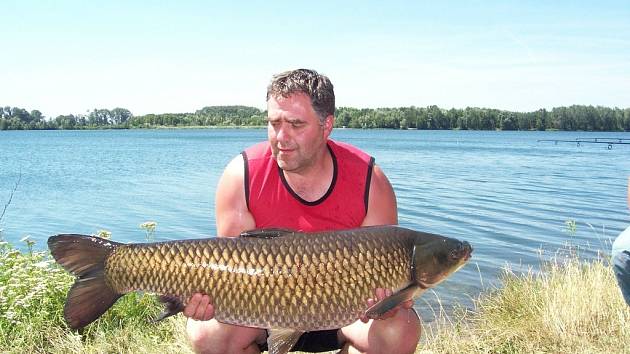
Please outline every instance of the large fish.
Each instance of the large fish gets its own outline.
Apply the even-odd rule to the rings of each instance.
[[[362,317],[376,318],[403,302],[418,296],[425,290],[437,284],[466,263],[473,249],[468,243],[441,236],[393,226],[374,226],[342,231],[304,233],[275,229],[246,232],[235,238],[226,237],[136,244],[123,244],[92,236],[65,234],[49,237],[48,244],[55,261],[78,278],[68,293],[63,315],[71,328],[81,328],[96,320],[125,293],[141,290],[156,293],[168,305],[161,318],[180,312],[192,293],[206,293],[212,298],[216,321],[236,325],[270,329],[269,345],[270,353],[287,353],[302,332],[344,327]],[[365,300],[372,297],[376,288],[395,289],[392,295],[368,308]]]

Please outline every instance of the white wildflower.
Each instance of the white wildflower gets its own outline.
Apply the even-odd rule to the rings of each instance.
[[[54,261],[50,260],[47,260],[49,261],[43,261],[36,263],[33,264],[34,267],[42,268],[46,268]]]

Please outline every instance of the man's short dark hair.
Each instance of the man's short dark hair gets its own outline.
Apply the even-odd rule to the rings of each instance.
[[[335,109],[335,98],[333,86],[329,78],[314,71],[309,69],[298,69],[287,71],[273,76],[271,81],[267,88],[267,101],[272,97],[277,98],[282,97],[286,98],[295,93],[302,93],[309,96],[314,110],[318,115],[322,123],[330,115],[334,115]]]

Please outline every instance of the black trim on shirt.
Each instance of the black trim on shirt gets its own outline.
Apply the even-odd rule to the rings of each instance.
[[[249,181],[248,160],[246,152],[247,151],[242,151],[241,154],[243,158],[244,164],[244,187],[246,202],[247,208],[251,213],[251,210],[249,204],[249,196],[250,192],[249,187]]]
[[[333,177],[330,185],[328,190],[322,197],[315,201],[310,202],[305,200],[298,195],[290,186],[287,181],[283,171],[278,164],[278,172],[280,176],[281,180],[285,187],[292,196],[301,203],[308,206],[315,206],[321,204],[333,191],[336,183],[338,170],[337,161],[336,157],[329,145],[326,145],[331,155],[332,160],[333,164]]]
[[[370,187],[373,169],[375,163],[375,159],[374,157],[370,157],[370,162],[369,160],[367,175],[365,188],[364,197],[365,212],[367,216],[369,202],[369,197]]]

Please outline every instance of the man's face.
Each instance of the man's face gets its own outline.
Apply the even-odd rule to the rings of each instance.
[[[281,169],[290,172],[298,172],[313,165],[324,154],[326,141],[331,131],[334,118],[329,115],[323,124],[313,109],[310,99],[306,94],[296,93],[288,97],[270,98],[267,103],[268,119],[268,139],[271,145],[273,155]]]

